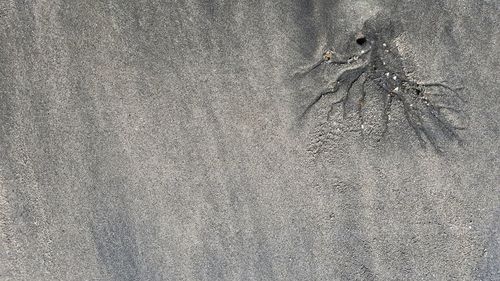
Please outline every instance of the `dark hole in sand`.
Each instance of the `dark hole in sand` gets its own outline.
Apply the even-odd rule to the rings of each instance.
[[[364,37],[361,37],[356,39],[356,43],[359,45],[364,45],[367,41],[368,40]]]

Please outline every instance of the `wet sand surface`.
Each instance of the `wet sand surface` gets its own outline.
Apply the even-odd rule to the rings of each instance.
[[[34,1],[0,0],[0,280],[500,280],[500,108],[499,5],[497,1],[374,1],[165,1]],[[386,65],[406,72],[415,82],[442,81],[461,88],[460,114],[447,116],[463,126],[458,131],[462,144],[437,132],[439,152],[425,138],[422,143],[408,122],[402,104],[394,102],[386,133],[381,135],[383,90],[368,81],[362,109],[363,128],[356,110],[362,85],[354,84],[344,117],[335,105],[338,94],[325,95],[304,115],[305,108],[348,66],[325,64],[307,71],[329,49],[343,59],[361,51],[356,39],[370,21],[379,24],[375,33],[404,67],[389,60]]]

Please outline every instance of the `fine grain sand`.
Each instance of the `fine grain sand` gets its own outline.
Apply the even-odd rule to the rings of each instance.
[[[500,6],[496,0],[347,1],[204,1],[105,0],[95,1],[41,0],[0,0],[0,280],[417,280],[500,280],[500,46]],[[340,56],[348,56],[356,50],[355,37],[369,20],[392,23],[397,35],[386,39],[414,81],[443,81],[463,87],[461,108],[466,128],[458,132],[464,144],[444,140],[439,154],[428,143],[423,147],[396,102],[384,138],[376,138],[380,122],[380,93],[372,85],[367,92],[364,130],[352,115],[328,117],[334,94],[320,99],[302,119],[301,115],[325,85],[333,81],[342,67],[323,65],[299,79],[295,75],[317,61],[328,48]],[[390,30],[380,29],[383,38]]]

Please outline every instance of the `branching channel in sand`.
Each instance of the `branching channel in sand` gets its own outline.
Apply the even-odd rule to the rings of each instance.
[[[383,101],[382,116],[381,115],[383,126],[382,137],[386,135],[390,119],[391,109],[394,105],[394,101],[398,101],[402,106],[405,118],[423,147],[428,143],[439,152],[440,150],[438,138],[443,136],[447,139],[462,142],[456,130],[463,130],[464,126],[457,125],[446,118],[445,112],[461,114],[462,110],[457,102],[445,102],[452,100],[464,101],[459,93],[463,89],[452,87],[443,81],[437,82],[417,82],[410,78],[403,67],[403,59],[396,49],[391,47],[377,36],[376,32],[368,30],[369,34],[359,33],[355,39],[355,43],[363,49],[358,54],[347,59],[334,59],[337,55],[331,50],[325,51],[321,59],[302,73],[308,73],[321,66],[327,67],[338,66],[340,70],[336,77],[329,86],[316,96],[314,100],[307,106],[301,116],[303,119],[321,99],[328,95],[338,95],[339,99],[330,104],[330,109],[327,116],[328,121],[336,109],[336,105],[341,104],[343,118],[345,119],[347,114],[346,105],[351,98],[354,84],[360,83],[361,93],[357,95],[357,113],[363,129],[364,121],[362,111],[367,94],[367,82],[375,85],[378,89],[377,93]]]

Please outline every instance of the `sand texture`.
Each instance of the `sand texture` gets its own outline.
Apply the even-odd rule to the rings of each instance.
[[[0,280],[453,280],[500,280],[500,5],[498,0],[261,1],[151,0],[0,0]]]

